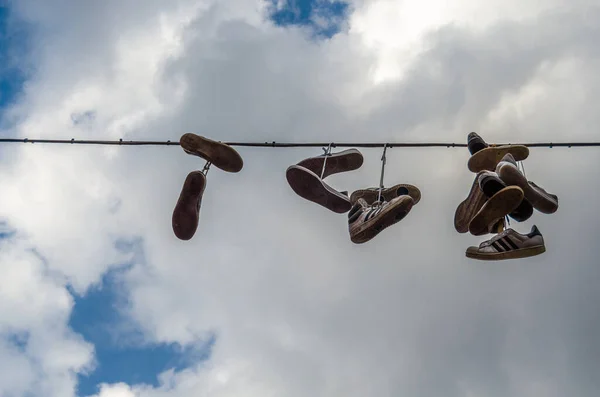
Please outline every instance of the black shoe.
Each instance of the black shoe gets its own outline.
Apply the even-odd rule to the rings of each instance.
[[[488,171],[480,173],[479,180],[479,184],[481,189],[488,198],[491,197],[504,188],[507,187],[506,183],[500,179],[497,173]],[[523,222],[529,219],[533,213],[533,206],[528,200],[524,198],[518,207],[508,215],[517,222]]]
[[[469,151],[471,155],[472,155],[479,151],[488,147],[489,146],[477,133],[473,132],[472,132],[470,133],[469,133],[467,142]]]

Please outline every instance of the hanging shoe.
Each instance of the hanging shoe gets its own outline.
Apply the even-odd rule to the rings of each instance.
[[[286,177],[289,184],[296,194],[305,199],[316,203],[336,213],[344,213],[350,211],[351,204],[346,191],[346,195],[337,191],[328,185],[315,173],[299,165],[291,165],[286,171]]]
[[[175,236],[182,240],[190,240],[197,230],[199,219],[199,212],[203,193],[206,186],[206,177],[201,171],[193,171],[187,176],[185,181],[177,203],[174,209],[172,217],[172,226]]]
[[[476,133],[470,133],[468,137],[468,145],[471,156],[468,161],[468,169],[472,172],[478,172],[484,170],[494,171],[496,166],[507,153],[510,153],[519,161],[525,160],[529,154],[529,150],[526,146],[520,145],[512,145],[490,146]]]
[[[498,165],[496,171],[501,180],[508,185],[519,186],[523,191],[526,199],[531,203],[534,208],[543,213],[548,214],[556,212],[558,208],[558,197],[545,191],[545,190],[527,179],[523,173],[518,169],[516,160],[512,155],[507,154]]]
[[[328,155],[322,155],[308,158],[296,164],[311,171],[317,175],[321,175],[326,157],[327,159],[323,175],[323,179],[330,175],[338,173],[356,170],[362,166],[364,159],[361,153],[356,149],[350,149],[335,153],[331,153]]]
[[[478,178],[481,173],[478,173],[475,177],[470,191],[466,199],[460,203],[455,212],[454,222],[455,228],[459,233],[466,233],[469,229],[469,224],[474,217],[485,203],[487,198],[479,186]]]
[[[472,132],[468,134],[467,143],[468,149],[471,155],[473,155],[481,150],[486,148],[490,146],[477,134],[478,133]]]
[[[411,210],[414,202],[410,196],[406,195],[402,195],[389,201],[377,202],[373,204],[368,204],[364,199],[360,198],[353,206],[348,214],[348,220],[350,237],[352,242],[358,244],[364,243],[372,239],[380,233],[384,229],[402,220]]]
[[[397,197],[404,195],[410,196],[413,200],[413,205],[415,205],[421,200],[421,192],[417,187],[409,184],[398,184],[388,188],[384,188],[382,191],[382,196],[383,200],[388,202]],[[379,188],[368,188],[354,191],[350,196],[350,200],[353,206],[360,198],[365,200],[368,204],[372,204],[378,200],[379,192]]]
[[[512,229],[507,229],[501,233],[482,243],[477,247],[469,247],[466,251],[466,256],[473,259],[484,260],[500,260],[524,258],[538,255],[544,253],[546,250],[543,237],[538,228],[534,225],[529,233],[524,235],[519,233]]]
[[[483,171],[478,174],[478,181],[481,189],[487,198],[491,197],[507,186],[500,178],[497,173],[490,171]],[[531,217],[533,213],[533,206],[525,197],[517,208],[507,215],[519,222],[523,222]]]
[[[237,151],[230,146],[226,144],[212,140],[208,138],[191,133],[185,133],[180,139],[180,144],[183,150],[188,154],[200,157],[210,162],[215,166],[225,171],[235,173],[239,172],[243,167],[243,160]]]
[[[476,236],[480,236],[486,234],[495,232],[494,228],[498,221],[516,209],[523,199],[523,191],[518,187],[512,185],[501,190],[491,197],[485,203],[473,218],[469,224],[469,232]]]

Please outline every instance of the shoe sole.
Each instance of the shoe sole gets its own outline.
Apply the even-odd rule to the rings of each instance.
[[[227,172],[238,173],[243,167],[243,160],[237,151],[230,146],[192,133],[185,133],[180,139],[180,144],[183,150],[189,154],[198,156],[210,162],[217,167]]]
[[[518,259],[530,257],[542,254],[542,253],[546,252],[545,246],[535,246],[533,247],[523,248],[511,251],[506,252],[492,253],[481,253],[474,250],[467,249],[466,253],[466,257],[473,259],[491,261],[513,259]]]
[[[481,208],[473,218],[469,224],[469,232],[475,236],[479,236],[489,234],[490,226],[496,224],[501,219],[516,209],[520,204],[524,196],[522,189],[515,186],[508,186],[491,197]]]
[[[410,196],[400,197],[394,205],[391,205],[376,217],[368,221],[351,233],[351,241],[356,244],[362,244],[372,239],[387,228],[399,222],[406,217],[412,208],[414,203]]]
[[[488,198],[492,196],[507,186],[505,182],[500,178],[492,175],[484,177],[481,181],[480,185],[481,189]],[[533,212],[533,208],[528,200],[524,199],[516,209],[507,216],[509,216],[518,222],[522,222],[528,220],[532,216]]]
[[[520,145],[504,145],[502,146],[496,146],[488,147],[477,152],[469,158],[467,166],[469,170],[476,173],[483,170],[494,171],[497,165],[508,152],[514,157],[516,161],[521,161],[526,159],[529,154],[529,150],[526,146]]]
[[[323,178],[336,173],[352,171],[361,167],[363,163],[364,159],[361,153],[356,149],[349,149],[338,153],[335,153],[327,157],[327,161],[325,165],[325,171],[323,174]],[[324,155],[307,159],[300,162],[297,165],[305,168],[313,172],[318,175],[321,175],[325,159]]]
[[[398,184],[382,190],[382,197],[388,202],[395,198],[401,196],[397,194],[398,189],[405,188],[408,192],[408,194],[413,200],[415,206],[421,200],[421,192],[417,187],[409,184]],[[361,197],[369,204],[373,204],[378,198],[379,193],[377,189],[362,189],[354,192],[350,195],[350,200],[353,206]]]
[[[318,204],[336,213],[343,213],[348,212],[351,208],[349,198],[343,195],[324,183],[320,177],[311,171],[301,166],[294,165],[289,167],[286,172],[287,181],[294,192],[303,198]]]
[[[473,218],[485,203],[488,199],[480,188],[478,182],[478,175],[476,175],[469,194],[465,200],[459,204],[456,210],[454,220],[455,229],[460,233],[465,233],[469,231],[469,224]]]
[[[504,164],[498,168],[497,173],[504,182],[508,185],[514,185],[519,187],[524,191],[524,196],[534,208],[543,213],[547,214],[551,214],[557,211],[558,207],[557,203],[541,194],[531,186],[524,175],[512,164]]]
[[[198,204],[200,201],[206,185],[206,177],[199,171],[195,171],[188,174],[184,183],[177,203],[174,209],[172,217],[172,227],[176,237],[182,240],[187,240],[191,239],[197,230],[199,219],[199,208]]]

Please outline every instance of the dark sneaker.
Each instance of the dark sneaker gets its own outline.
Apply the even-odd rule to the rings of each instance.
[[[393,199],[402,195],[409,195],[413,200],[413,205],[415,205],[421,200],[421,192],[417,187],[409,184],[398,184],[388,188],[384,188],[382,191],[382,197],[383,201],[390,201]],[[351,195],[350,200],[353,206],[360,198],[365,200],[368,204],[372,204],[378,200],[379,192],[379,188],[368,188],[354,191]]]
[[[543,213],[548,214],[556,212],[558,208],[558,197],[545,191],[545,190],[527,179],[523,173],[518,169],[517,164],[513,156],[507,154],[497,166],[497,173],[504,183],[520,187],[523,191],[526,199],[531,203],[534,208]]]
[[[192,133],[185,133],[180,139],[180,144],[183,150],[188,154],[200,157],[210,162],[217,167],[225,171],[236,173],[240,171],[243,167],[243,160],[237,151],[230,146]]]
[[[508,229],[489,240],[482,243],[477,247],[469,247],[466,251],[466,256],[473,259],[484,260],[497,260],[516,259],[529,257],[541,254],[546,251],[543,237],[538,228],[534,225],[528,234],[521,234],[512,229]]]
[[[479,186],[488,199],[507,186],[500,178],[497,173],[489,171],[481,171],[478,175]],[[519,222],[523,222],[531,217],[533,213],[533,207],[531,203],[524,198],[523,200],[515,210],[507,215]]]
[[[328,176],[333,174],[355,170],[361,167],[364,160],[362,154],[356,149],[349,149],[336,153],[332,153],[328,156],[322,155],[306,159],[296,164],[307,169],[320,176],[323,170],[323,166],[326,157],[325,169],[323,175],[323,179]]]
[[[504,188],[492,196],[481,208],[473,218],[469,224],[469,230],[471,234],[478,236],[495,232],[494,228],[500,220],[517,208],[523,199],[523,191],[519,188],[515,186],[510,186]]]
[[[303,167],[296,165],[291,165],[286,172],[286,177],[289,184],[296,194],[305,199],[316,203],[336,213],[344,213],[349,211],[351,207],[350,200],[347,195],[339,192],[329,186],[315,173]]]
[[[473,218],[478,212],[487,200],[487,198],[481,189],[478,180],[480,173],[475,176],[475,177],[470,191],[466,199],[460,203],[455,212],[454,222],[455,228],[459,233],[466,233],[469,229],[469,224]]]
[[[471,155],[475,154],[477,152],[488,147],[489,145],[476,133],[474,132],[470,132],[472,133],[469,133],[467,141],[468,149]]]
[[[520,145],[503,145],[501,146],[489,146],[486,148],[480,150],[471,156],[467,164],[470,171],[475,173],[483,170],[494,171],[497,165],[507,153],[511,154],[519,161],[525,160],[529,154],[529,150],[526,146]]]
[[[199,213],[202,197],[206,184],[206,177],[201,171],[193,171],[187,176],[185,181],[177,203],[174,209],[172,217],[172,226],[175,236],[182,240],[187,240],[191,239],[197,230],[199,219]]]
[[[352,242],[358,244],[364,243],[372,239],[380,233],[384,229],[402,220],[410,211],[414,203],[411,197],[407,195],[403,195],[393,199],[388,202],[377,202],[370,205],[362,198],[355,203],[348,214],[348,220],[350,237]]]

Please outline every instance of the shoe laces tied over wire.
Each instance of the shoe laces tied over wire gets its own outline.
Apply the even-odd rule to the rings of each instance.
[[[379,205],[383,204],[382,203],[382,192],[384,188],[383,179],[384,181],[384,174],[386,162],[386,153],[388,145],[387,146],[387,142],[384,146],[382,155],[381,159],[382,163],[380,178],[379,188],[378,195],[377,203],[381,203]]]
[[[324,161],[320,178],[323,179],[324,174],[326,167],[327,159],[331,154],[331,150],[333,143],[329,143],[328,147],[326,148],[322,148],[324,151]]]

